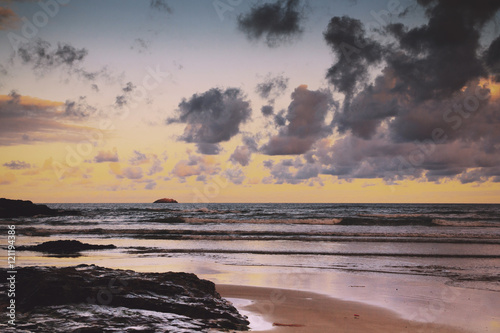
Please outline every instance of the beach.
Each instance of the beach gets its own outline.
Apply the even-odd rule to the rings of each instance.
[[[232,285],[218,285],[217,290],[222,296],[231,299],[241,299],[250,300],[251,304],[241,307],[257,316],[254,320],[256,327],[253,331],[278,333],[283,332],[298,332],[302,333],[325,332],[350,332],[354,333],[375,332],[387,333],[406,332],[412,333],[421,332],[463,333],[471,332],[454,327],[430,323],[412,321],[403,319],[394,312],[378,307],[358,302],[346,301],[332,298],[325,295],[297,290],[264,288]]]

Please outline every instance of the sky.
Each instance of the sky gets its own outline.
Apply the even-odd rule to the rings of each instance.
[[[500,2],[492,0],[254,0],[0,0],[0,197],[32,200],[39,203],[76,202],[150,202],[166,196],[187,203],[244,202],[410,203],[500,203]]]

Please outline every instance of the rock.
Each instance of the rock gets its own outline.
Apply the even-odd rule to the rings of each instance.
[[[13,200],[2,198],[0,198],[0,218],[30,217],[32,216],[43,215],[53,216],[58,215],[76,215],[80,213],[76,211],[65,211],[52,209],[45,205],[39,205],[35,204],[31,201],[23,200]]]
[[[175,199],[167,198],[161,198],[163,199],[159,199],[155,201],[153,202],[155,203],[178,203]]]
[[[0,217],[6,218],[23,216],[46,215],[54,215],[58,212],[52,209],[45,205],[37,205],[30,201],[17,200],[13,200],[2,198],[0,200]]]
[[[248,330],[248,321],[227,301],[220,297],[212,282],[200,279],[194,274],[169,272],[165,273],[139,273],[128,270],[117,270],[90,265],[58,268],[54,267],[29,267],[17,268],[15,289],[16,297],[16,324],[18,328],[28,325],[36,332],[71,332],[75,333],[94,332],[183,332],[187,333],[227,330]],[[0,269],[0,304],[8,304],[7,269]],[[7,327],[1,323],[0,330]]]
[[[56,241],[50,241],[46,242],[33,246],[21,246],[16,249],[21,251],[24,250],[43,252],[57,254],[64,254],[77,253],[81,251],[91,250],[108,249],[113,249],[117,246],[111,244],[109,245],[96,245],[84,243],[74,240],[58,240]]]

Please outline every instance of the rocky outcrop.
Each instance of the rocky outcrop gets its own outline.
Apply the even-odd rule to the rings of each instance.
[[[59,240],[55,241],[50,241],[46,242],[33,246],[21,246],[16,249],[20,251],[25,250],[41,252],[56,254],[74,254],[78,253],[82,251],[91,250],[110,249],[114,249],[117,247],[111,244],[109,245],[96,245],[84,243],[76,240]]]
[[[26,267],[17,269],[15,290],[16,296],[16,329],[40,332],[71,332],[75,333],[92,332],[207,332],[211,329],[220,330],[248,330],[248,322],[229,302],[221,298],[212,282],[199,279],[195,274],[181,273],[139,273],[128,270],[117,270],[90,265],[80,265],[73,267],[56,268],[52,267]],[[7,291],[7,272],[3,268],[0,272],[0,304],[8,304]],[[9,332],[4,320],[0,325],[0,331]]]
[[[178,203],[175,199],[167,198],[161,198],[163,199],[159,199],[155,201],[153,202],[155,203]]]
[[[72,211],[65,211],[52,209],[45,205],[34,204],[32,201],[22,200],[13,200],[2,198],[0,198],[0,218],[30,217],[40,215],[50,216],[61,215],[76,215],[80,212]]]

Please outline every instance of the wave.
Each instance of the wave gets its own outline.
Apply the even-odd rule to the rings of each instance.
[[[436,226],[432,218],[425,216],[416,216],[404,214],[398,214],[394,215],[386,215],[371,217],[346,217],[341,220],[337,225],[356,225],[379,226],[409,226],[413,225],[424,226]]]
[[[168,254],[177,253],[184,253],[191,254],[195,253],[204,254],[246,254],[269,255],[303,255],[326,256],[338,256],[361,257],[408,257],[431,258],[465,258],[488,259],[500,259],[500,254],[443,254],[421,253],[386,253],[364,252],[333,252],[311,251],[288,251],[258,250],[244,249],[240,250],[234,249],[168,249],[146,248],[140,248],[142,249],[129,250],[129,254],[157,254],[164,253]]]
[[[446,226],[451,226],[472,227],[500,227],[500,224],[497,222],[488,221],[470,220],[459,220],[461,219],[454,220],[438,219],[434,219],[433,222],[435,225]]]
[[[243,230],[200,230],[178,229],[159,229],[149,228],[137,229],[85,228],[51,228],[17,227],[18,235],[34,236],[77,235],[92,235],[109,238],[113,237],[120,238],[149,239],[176,240],[198,240],[221,241],[273,241],[277,240],[309,242],[376,242],[399,243],[445,243],[468,244],[500,244],[500,234],[453,234],[433,233],[423,234],[406,232],[394,233],[352,232],[310,232]]]

